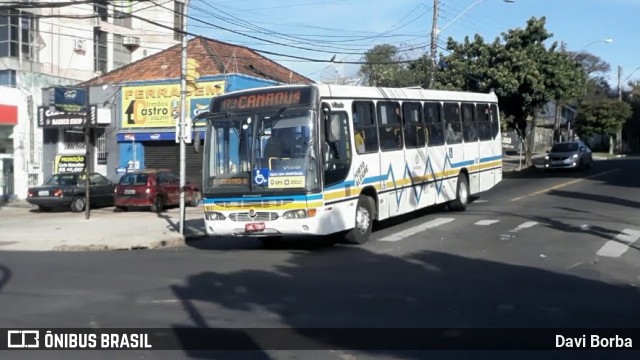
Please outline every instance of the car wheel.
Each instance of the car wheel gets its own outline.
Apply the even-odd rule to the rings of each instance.
[[[75,196],[71,202],[70,207],[72,212],[81,212],[84,210],[85,206],[85,197],[83,196]]]
[[[151,211],[154,212],[162,212],[164,208],[164,204],[163,200],[161,196],[156,196],[152,205],[151,206]]]
[[[456,195],[456,199],[450,202],[448,206],[451,211],[465,211],[469,201],[469,187],[467,178],[464,173],[460,173],[458,177]]]
[[[192,194],[189,205],[192,207],[197,207],[200,201],[201,197],[201,196],[200,192],[194,191]]]
[[[374,216],[374,201],[371,197],[364,195],[360,195],[357,203],[355,221],[355,226],[345,235],[345,243],[358,245],[366,243],[369,239],[371,233]]]

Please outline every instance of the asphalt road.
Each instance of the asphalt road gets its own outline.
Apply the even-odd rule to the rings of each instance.
[[[265,249],[254,239],[203,239],[175,249],[77,253],[0,253],[0,322],[3,328],[58,327],[124,328],[222,327],[237,328],[282,327],[300,328],[311,327],[448,327],[576,327],[611,328],[640,327],[640,240],[640,158],[627,158],[595,162],[591,171],[551,173],[536,171],[515,174],[476,200],[463,214],[436,208],[377,225],[371,241],[363,246],[327,245],[325,241],[286,244],[282,249]],[[47,352],[46,359],[168,358],[284,358],[288,359],[423,358],[497,358],[497,354],[457,352],[453,355],[438,352],[270,351],[218,353],[139,351],[125,352]],[[554,358],[630,358],[639,354],[547,352],[544,356]],[[16,358],[43,358],[44,352],[8,352]],[[499,353],[506,358],[540,358],[539,354]]]

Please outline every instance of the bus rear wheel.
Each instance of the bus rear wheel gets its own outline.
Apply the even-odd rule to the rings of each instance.
[[[469,187],[467,177],[464,173],[460,173],[458,177],[456,195],[456,199],[449,203],[449,209],[453,211],[465,211],[469,201]]]
[[[345,242],[349,244],[355,244],[357,245],[366,243],[369,239],[371,233],[374,216],[374,202],[371,197],[364,195],[360,195],[357,204],[354,228],[347,233],[345,237]]]

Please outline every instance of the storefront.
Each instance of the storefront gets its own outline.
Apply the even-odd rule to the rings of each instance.
[[[119,130],[117,136],[119,160],[116,173],[121,174],[131,170],[150,168],[167,168],[178,172],[180,163],[179,145],[176,141],[176,123],[180,118],[180,82],[157,81],[143,84],[125,85],[120,88]],[[260,86],[274,85],[273,81],[248,77],[241,75],[212,76],[199,82],[198,90],[187,95],[188,121],[209,108],[212,98],[226,92]],[[202,153],[196,153],[192,144],[188,144],[186,150],[186,179],[200,187],[202,180]],[[201,147],[204,142],[204,132],[201,130]]]
[[[18,123],[18,110],[17,106],[0,104],[0,203],[8,201],[15,194],[14,179],[14,128]]]

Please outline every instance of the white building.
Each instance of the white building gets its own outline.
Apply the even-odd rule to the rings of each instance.
[[[43,0],[35,2],[23,1],[18,8],[17,1],[0,0],[0,202],[13,198],[25,199],[28,186],[42,183],[42,129],[37,127],[36,108],[43,103],[41,88],[55,86],[66,86],[87,80],[163,50],[178,43],[181,37],[171,29],[181,28],[183,19],[179,15],[185,5],[182,1],[161,0],[158,6],[151,2],[98,0],[91,4],[80,4],[56,6],[60,2],[53,0]],[[60,129],[60,139],[75,142],[75,135],[67,129]],[[78,147],[77,152],[84,154],[84,149]],[[15,111],[18,119],[12,119]]]

